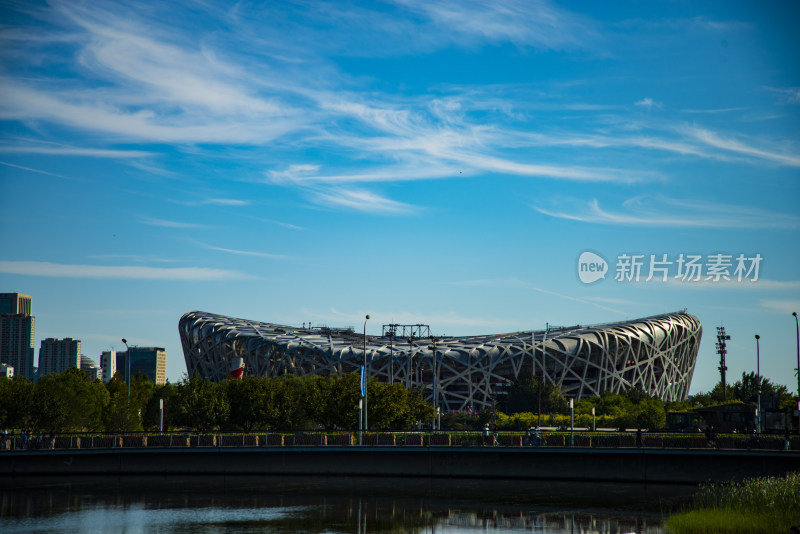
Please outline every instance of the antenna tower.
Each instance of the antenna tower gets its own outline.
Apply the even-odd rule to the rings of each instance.
[[[726,374],[727,368],[725,360],[725,357],[727,353],[726,342],[732,338],[726,334],[724,326],[722,327],[717,327],[717,339],[716,348],[720,358],[720,363],[719,370],[721,374],[721,382],[722,386],[723,402],[727,402]]]

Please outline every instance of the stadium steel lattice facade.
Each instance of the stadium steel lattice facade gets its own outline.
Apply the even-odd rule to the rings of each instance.
[[[366,336],[367,376],[386,382],[402,382],[408,387],[423,387],[427,400],[433,400],[435,382],[438,405],[445,411],[479,410],[492,405],[492,396],[502,391],[521,373],[529,373],[562,388],[566,395],[578,398],[597,395],[605,391],[620,393],[636,385],[664,400],[684,400],[688,393],[703,329],[698,319],[684,311],[622,322],[592,326],[580,326],[482,336],[433,338],[429,337]],[[216,381],[224,379],[237,362],[244,360],[245,375],[273,377],[288,373],[295,374],[343,375],[360,371],[364,356],[364,336],[350,329],[306,328],[259,322],[194,311],[185,314],[179,321],[179,330],[188,372]]]

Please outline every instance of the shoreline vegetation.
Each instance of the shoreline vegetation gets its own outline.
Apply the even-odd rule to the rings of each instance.
[[[768,477],[747,479],[739,483],[714,483],[703,485],[692,500],[692,509],[674,514],[667,518],[665,524],[670,534],[715,534],[790,533],[792,526],[800,525],[800,473],[791,473],[784,477]]]

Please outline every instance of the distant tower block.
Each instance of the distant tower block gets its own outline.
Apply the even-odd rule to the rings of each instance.
[[[720,364],[719,369],[721,376],[721,380],[723,396],[723,401],[727,401],[726,388],[726,372],[727,370],[725,358],[727,353],[726,341],[732,338],[728,335],[727,335],[724,327],[717,327],[717,339],[716,348],[720,358]]]

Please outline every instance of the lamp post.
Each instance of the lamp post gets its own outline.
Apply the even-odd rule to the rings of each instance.
[[[131,354],[130,353],[130,349],[125,338],[122,338],[122,342],[126,345],[126,353],[127,371],[126,380],[128,387],[128,404],[130,404],[130,358]]]
[[[365,385],[367,380],[368,374],[367,370],[366,333],[366,327],[367,321],[371,318],[368,313],[365,318],[363,332],[363,347],[364,351],[363,358],[363,366],[365,377]],[[364,430],[367,431],[368,429],[368,411],[367,390],[365,386],[364,393]]]
[[[432,360],[433,382],[433,394],[434,416],[434,431],[437,425],[436,426],[438,411],[438,377],[437,373],[436,350],[436,343],[438,340],[435,336],[431,336],[430,338],[432,342]]]
[[[793,312],[792,315],[795,319],[796,323],[797,349],[797,361],[798,395],[798,401],[797,405],[798,411],[798,427],[800,430],[800,324],[798,321],[798,316],[797,312]]]
[[[574,399],[570,397],[569,401],[570,413],[570,447],[574,447]]]
[[[412,388],[413,380],[413,364],[414,348],[413,346],[414,342],[414,338],[413,334],[408,338],[409,346],[410,346],[409,353],[408,365],[407,374],[407,383],[406,387],[410,390]]]
[[[390,329],[388,331],[386,335],[389,339],[390,355],[390,374],[389,381],[390,385],[393,384],[394,378],[394,369],[393,346],[393,339],[395,334],[393,330],[393,325],[390,325]]]
[[[760,336],[756,333],[755,338],[757,345],[757,418],[756,422],[757,426],[757,433],[761,433],[761,389],[760,366],[760,343],[759,345]]]
[[[798,316],[797,312],[793,312],[792,315],[796,320],[797,352],[797,361],[798,367],[797,371],[798,377],[798,399],[800,402],[800,322],[798,322]]]

